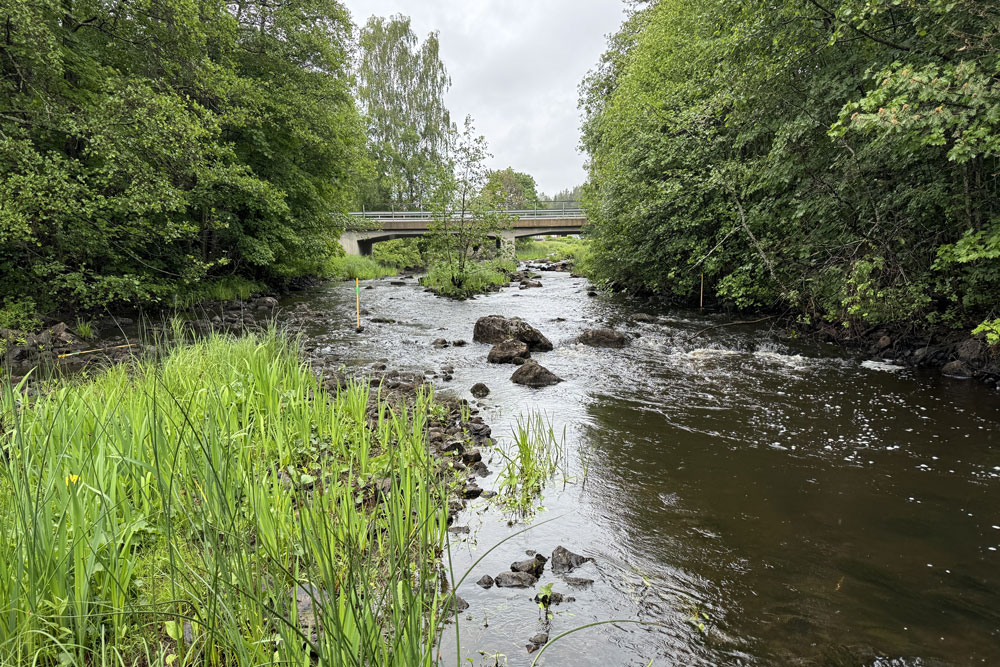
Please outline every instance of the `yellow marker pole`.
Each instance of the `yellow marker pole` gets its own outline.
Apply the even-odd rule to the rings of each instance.
[[[361,331],[360,316],[360,293],[359,280],[360,279],[356,278],[356,304],[357,326],[357,331]]]
[[[110,350],[132,347],[134,345],[128,342],[128,344],[82,351],[67,353],[57,355],[58,359],[81,355],[107,351]]]
[[[701,276],[701,280],[700,301],[699,306],[700,310],[703,310],[703,305],[704,283],[704,274],[702,271]]]

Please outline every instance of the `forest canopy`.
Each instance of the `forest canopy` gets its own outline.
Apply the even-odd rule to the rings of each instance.
[[[142,0],[135,2],[92,0],[0,0],[0,85],[4,102],[0,117],[0,291],[8,307],[96,308],[115,304],[164,302],[187,287],[212,277],[234,276],[273,281],[316,272],[333,251],[360,172],[366,169],[363,128],[351,94],[350,61],[351,24],[346,10],[334,0],[287,0],[278,4],[256,0]]]
[[[739,307],[789,308],[812,322],[822,319],[860,326],[909,323],[968,327],[1000,316],[1000,7],[984,0],[793,0],[788,2],[717,0],[662,0],[638,5],[580,89],[585,118],[583,144],[589,156],[588,212],[594,234],[596,263],[604,277],[626,287],[663,292],[682,303],[696,298],[703,272],[707,293]]]

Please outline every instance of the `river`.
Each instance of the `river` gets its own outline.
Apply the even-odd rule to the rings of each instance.
[[[422,372],[454,366],[452,380],[434,379],[440,390],[471,399],[471,385],[484,381],[493,391],[476,404],[500,441],[509,434],[518,416],[540,410],[565,437],[569,463],[544,490],[543,508],[529,523],[514,522],[488,499],[473,500],[455,523],[471,527],[469,536],[451,535],[452,564],[459,575],[490,547],[529,525],[538,525],[488,554],[458,590],[471,606],[460,615],[458,641],[451,626],[442,641],[443,664],[454,664],[456,640],[465,665],[529,665],[526,641],[545,627],[531,589],[482,589],[474,582],[483,574],[496,575],[531,549],[547,555],[558,545],[596,559],[572,573],[596,580],[590,589],[571,590],[547,569],[541,581],[577,600],[552,607],[549,636],[607,619],[635,619],[656,625],[599,625],[568,636],[544,651],[538,665],[859,665],[899,667],[1000,664],[1000,396],[981,385],[858,358],[840,347],[787,339],[761,325],[702,329],[725,321],[696,312],[660,311],[658,324],[635,323],[633,315],[650,307],[621,296],[588,297],[586,280],[546,271],[537,290],[512,288],[467,301],[451,301],[425,292],[410,278],[403,287],[385,279],[362,284],[361,307],[394,323],[365,322],[364,333],[354,333],[354,285],[333,283],[291,296],[283,305],[304,301],[326,317],[307,331],[317,355],[333,355],[361,371],[375,363]],[[493,313],[524,318],[551,339],[556,349],[532,356],[566,381],[537,391],[510,382],[513,366],[486,364],[488,346],[471,342],[475,319]],[[606,325],[637,336],[624,350],[595,349],[572,342],[584,329]],[[430,343],[437,338],[470,340],[467,346],[436,349]],[[480,482],[487,490],[497,482],[495,474]]]

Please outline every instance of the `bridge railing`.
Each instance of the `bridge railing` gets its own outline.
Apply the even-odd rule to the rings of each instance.
[[[502,213],[515,216],[521,219],[551,219],[574,218],[585,218],[585,211],[580,208],[557,208],[553,209],[533,209],[492,211],[492,213]],[[350,212],[350,215],[357,218],[377,220],[431,220],[435,218],[436,213],[428,211],[360,211],[358,212]],[[450,214],[452,219],[463,217],[459,212]],[[473,216],[469,211],[464,216],[467,220]]]

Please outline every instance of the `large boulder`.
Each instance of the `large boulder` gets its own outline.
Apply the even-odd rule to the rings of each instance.
[[[497,344],[511,338],[519,340],[527,344],[531,351],[548,351],[553,349],[551,342],[536,329],[520,318],[507,318],[500,315],[490,315],[478,319],[474,327],[473,341],[482,343]]]
[[[528,361],[515,371],[511,377],[513,382],[534,388],[540,388],[556,384],[563,381],[563,380],[547,369],[536,362]]]
[[[500,364],[502,363],[521,364],[530,357],[528,345],[523,341],[512,338],[510,338],[495,345],[490,351],[487,358],[487,362]]]
[[[623,333],[607,328],[585,330],[578,339],[581,344],[596,347],[623,348],[626,344],[627,340]]]

